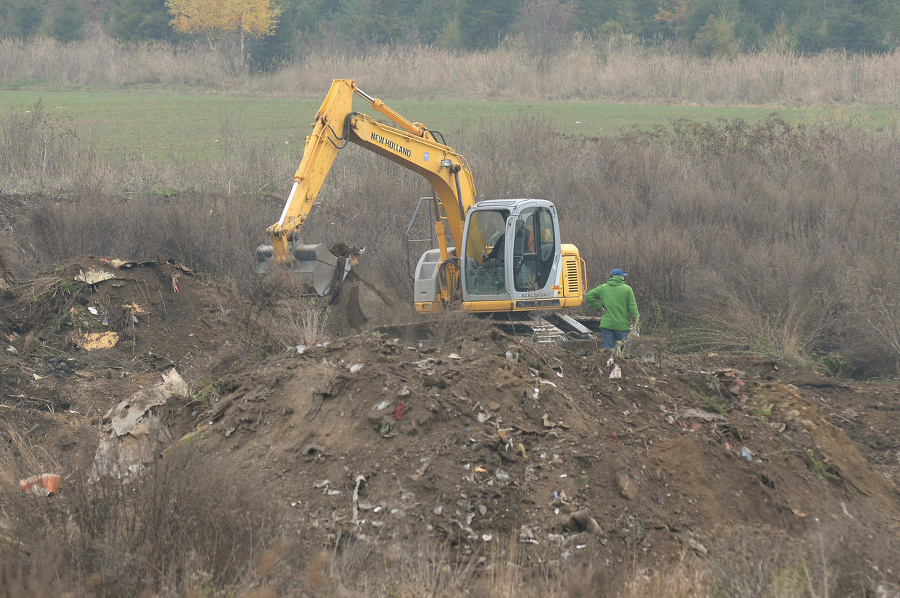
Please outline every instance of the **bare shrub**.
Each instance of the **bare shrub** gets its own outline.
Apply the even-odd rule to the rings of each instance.
[[[75,166],[86,164],[80,158],[72,142],[75,134],[67,125],[65,115],[49,111],[39,99],[27,110],[10,112],[0,128],[0,176],[9,183],[5,186],[8,192],[22,186],[37,185],[42,188],[50,179],[66,180],[76,171]]]
[[[874,345],[891,349],[889,334],[897,282],[885,274],[899,269],[879,266],[895,252],[900,171],[891,166],[900,147],[896,137],[836,123],[812,127],[791,125],[775,117],[753,124],[738,120],[707,123],[684,121],[651,132],[625,131],[613,138],[581,139],[562,131],[525,110],[513,118],[482,123],[477,130],[446,132],[447,141],[467,155],[478,184],[478,198],[541,197],[555,201],[560,215],[563,241],[577,245],[588,266],[588,286],[603,283],[614,266],[627,270],[640,304],[655,311],[646,324],[685,331],[675,348],[713,347],[760,351],[804,359],[813,354],[848,353],[861,373]],[[73,255],[99,254],[137,260],[162,253],[248,293],[254,287],[254,248],[267,240],[264,231],[279,214],[297,162],[271,149],[248,144],[225,122],[223,153],[200,164],[171,164],[129,155],[117,158],[87,152],[86,174],[68,176],[66,194],[46,186],[46,195],[27,196],[12,214],[13,239],[20,266],[35,273]],[[362,251],[356,271],[362,281],[377,281],[382,293],[406,299],[412,295],[404,237],[416,200],[433,192],[423,177],[351,144],[338,156],[303,231],[304,242],[353,245]],[[2,176],[34,177],[23,161],[34,160],[40,139],[26,136]],[[78,140],[63,134],[64,123],[50,127],[53,156],[78,154]],[[865,268],[859,293],[848,297],[844,272]],[[850,312],[882,317],[877,327],[857,318],[837,317]],[[62,176],[70,167],[50,160],[47,167]],[[288,318],[300,325],[301,316],[295,304]],[[7,128],[16,129],[23,115],[13,115]],[[424,248],[416,246],[412,265]],[[42,188],[39,177],[30,183]]]
[[[86,467],[67,481],[63,499],[44,501],[42,509],[27,508],[24,501],[35,498],[23,494],[13,499],[16,512],[24,514],[13,531],[31,555],[3,571],[7,579],[22,589],[24,595],[59,595],[64,588],[81,587],[95,596],[137,595],[150,589],[162,595],[183,595],[206,588],[238,587],[255,574],[256,560],[277,538],[277,520],[274,514],[259,507],[264,504],[251,488],[236,486],[233,478],[226,478],[204,467],[189,449],[182,449],[147,470],[139,479],[128,483],[106,478],[91,482]]]

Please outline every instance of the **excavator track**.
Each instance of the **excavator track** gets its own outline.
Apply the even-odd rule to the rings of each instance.
[[[528,338],[539,345],[548,346],[590,345],[599,342],[599,336],[596,332],[599,318],[583,317],[573,318],[569,316],[561,320],[558,314],[553,313],[546,315],[533,315],[529,318],[503,319],[498,317],[485,319],[486,325],[494,327],[511,336]],[[375,332],[397,337],[418,348],[426,348],[436,345],[431,322],[426,321],[381,326],[374,328]],[[567,319],[575,323],[569,323]]]

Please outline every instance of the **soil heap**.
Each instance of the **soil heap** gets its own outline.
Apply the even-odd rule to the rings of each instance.
[[[191,451],[214,476],[257,493],[259,510],[272,510],[279,522],[279,566],[260,574],[277,595],[331,595],[354,588],[353,563],[367,563],[370,586],[391,595],[402,594],[407,558],[444,563],[448,571],[463,561],[473,577],[496,589],[497,563],[515,561],[517,584],[574,593],[577,585],[621,592],[638,570],[646,577],[693,558],[733,570],[733,578],[754,569],[765,555],[814,545],[838,596],[900,589],[900,386],[829,379],[776,359],[712,354],[672,355],[647,338],[635,339],[623,354],[583,344],[573,349],[506,335],[481,320],[458,318],[450,326],[431,325],[428,339],[404,335],[410,328],[376,328],[370,320],[362,333],[317,343],[291,337],[269,302],[247,299],[161,256],[144,264],[94,258],[71,260],[39,279],[11,284],[0,300],[0,330],[5,340],[0,360],[0,437],[14,447],[24,434],[35,451],[30,459],[21,451],[0,462],[3,484],[51,469],[63,478],[57,497],[62,502],[83,480],[74,474],[98,451],[98,427],[109,423],[110,411],[176,369],[191,390],[157,405],[168,441],[152,447],[150,462],[179,451]],[[0,555],[25,561],[29,539],[17,531],[14,512],[0,511]],[[346,577],[333,574],[339,561]]]

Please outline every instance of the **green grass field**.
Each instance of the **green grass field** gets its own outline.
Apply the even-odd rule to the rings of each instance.
[[[222,143],[263,144],[267,142],[288,147],[303,142],[322,99],[297,98],[236,97],[115,91],[32,91],[0,89],[0,112],[26,111],[40,99],[46,111],[57,114],[84,140],[91,141],[102,150],[139,152],[158,159],[185,160],[214,154]],[[775,113],[791,123],[846,122],[874,130],[897,127],[897,111],[878,108],[786,109],[759,107],[683,106],[634,104],[437,101],[407,101],[383,97],[386,103],[408,118],[442,132],[451,146],[457,133],[486,120],[509,119],[526,112],[547,119],[561,131],[584,136],[612,135],[619,129],[665,127],[678,118],[705,121],[739,118],[752,122]],[[364,100],[358,99],[355,109],[371,113]]]

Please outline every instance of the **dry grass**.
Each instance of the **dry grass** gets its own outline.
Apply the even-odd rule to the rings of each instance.
[[[227,56],[204,45],[174,47],[163,43],[127,44],[100,36],[82,42],[63,44],[46,38],[25,42],[7,38],[0,41],[0,81],[38,81],[81,86],[111,85],[185,87],[279,95],[316,95],[336,77],[357,76],[364,89],[377,87],[406,98],[513,99],[524,101],[590,99],[596,100],[778,105],[782,106],[831,104],[896,105],[900,102],[900,52],[883,55],[846,55],[833,53],[805,56],[768,52],[725,58],[701,58],[673,51],[667,47],[646,48],[624,40],[598,41],[583,37],[572,38],[569,48],[549,60],[532,57],[527,51],[508,46],[485,52],[454,51],[428,46],[379,48],[361,53],[327,40],[310,40],[308,47],[298,48],[296,61],[272,73],[249,76],[234,69]]]

